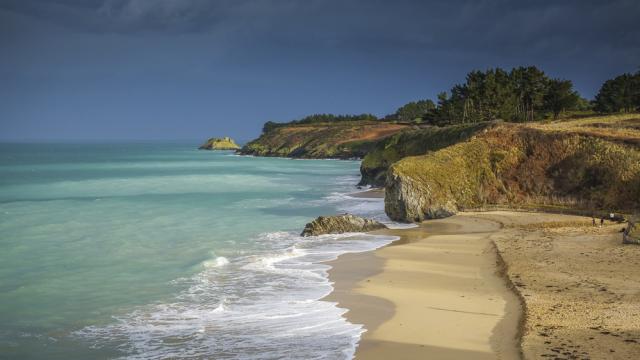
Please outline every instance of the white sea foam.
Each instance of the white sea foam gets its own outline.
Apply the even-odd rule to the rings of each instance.
[[[351,359],[363,329],[360,325],[349,323],[343,316],[345,309],[338,308],[335,303],[320,300],[333,290],[327,276],[329,266],[323,263],[347,252],[368,251],[392,242],[394,237],[358,234],[326,235],[304,239],[294,233],[275,232],[260,235],[255,242],[270,242],[274,247],[282,250],[235,258],[230,261],[218,256],[214,262],[227,265],[206,267],[204,271],[187,280],[190,286],[171,303],[145,306],[129,314],[117,317],[115,323],[101,327],[87,327],[75,333],[76,336],[91,340],[96,347],[114,343],[132,359],[196,358],[243,359],[303,358],[308,359]]]
[[[317,202],[327,202],[333,204],[342,212],[349,213],[374,219],[383,223],[392,229],[404,229],[417,227],[417,225],[412,223],[400,223],[390,220],[384,211],[384,198],[375,198],[355,197],[350,194],[366,191],[364,190],[346,193],[342,192],[334,192],[320,200]]]
[[[229,260],[227,258],[223,257],[217,257],[216,259],[210,260],[205,261],[202,263],[205,268],[220,267],[224,266],[229,264]]]

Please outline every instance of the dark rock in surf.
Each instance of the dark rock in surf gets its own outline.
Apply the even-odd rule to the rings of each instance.
[[[315,236],[325,234],[337,234],[349,232],[365,232],[387,228],[385,225],[377,221],[349,214],[343,214],[345,215],[329,216],[320,216],[313,221],[307,224],[301,234],[301,236]]]

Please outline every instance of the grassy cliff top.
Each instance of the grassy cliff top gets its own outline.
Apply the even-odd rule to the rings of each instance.
[[[274,156],[308,158],[356,158],[364,156],[375,141],[391,135],[408,128],[407,125],[376,121],[342,121],[338,122],[321,122],[309,124],[294,124],[272,128],[265,132],[258,138],[245,145],[242,149],[241,153],[262,156]]]
[[[570,133],[601,138],[612,141],[638,146],[640,146],[640,114],[635,113],[623,114],[589,117],[564,121],[557,121],[546,123],[535,123],[526,125],[529,127],[547,131]]]

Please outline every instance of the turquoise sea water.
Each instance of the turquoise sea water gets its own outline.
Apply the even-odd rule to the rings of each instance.
[[[228,152],[197,151],[192,144],[164,143],[133,144],[0,144],[0,358],[63,359],[131,358],[150,359],[179,358],[244,359],[304,358],[329,359],[350,358],[363,328],[342,318],[344,310],[320,299],[332,290],[326,276],[327,266],[320,263],[345,252],[370,250],[390,242],[391,238],[357,235],[298,238],[302,226],[317,215],[348,211],[384,219],[381,201],[356,199],[344,194],[355,191],[359,162],[242,157]]]

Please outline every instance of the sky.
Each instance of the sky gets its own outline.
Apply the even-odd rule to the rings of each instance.
[[[602,82],[619,74],[640,70],[640,0],[533,0],[529,1],[477,0],[419,1],[339,0],[0,0],[0,141],[129,140],[201,140],[214,136],[231,136],[242,142],[258,136],[265,121],[287,121],[316,113],[354,114],[367,112],[383,117],[409,101],[430,98],[462,81],[470,70],[535,64],[552,77],[571,79],[582,96],[593,99]]]

